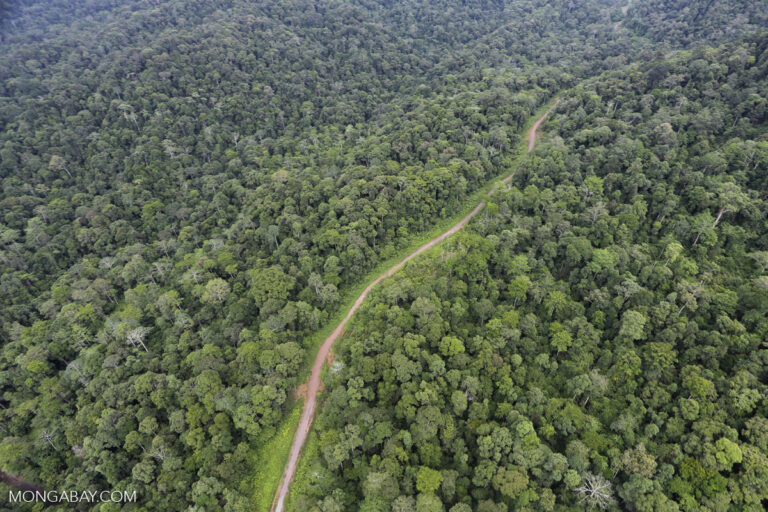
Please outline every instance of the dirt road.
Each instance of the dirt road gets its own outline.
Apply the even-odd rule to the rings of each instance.
[[[283,512],[285,500],[292,481],[294,477],[302,448],[307,438],[314,416],[318,392],[321,386],[321,371],[329,355],[332,345],[343,333],[343,328],[363,302],[372,288],[376,286],[381,280],[391,276],[401,268],[410,260],[425,251],[433,247],[458,231],[485,206],[485,202],[481,202],[469,214],[448,230],[415,250],[367,286],[341,322],[322,344],[315,358],[308,383],[303,411],[295,434],[287,464],[273,503],[272,512]],[[528,152],[534,148],[536,139],[536,132],[546,116],[558,101],[539,118],[527,132]],[[513,173],[502,181],[508,182],[514,175]]]
[[[533,150],[535,146],[536,138],[536,134],[541,124],[549,113],[559,102],[559,97],[552,106],[538,119],[535,122],[532,126],[528,131],[526,135],[526,140],[528,140],[528,150],[529,152]],[[508,181],[509,176],[502,181]]]

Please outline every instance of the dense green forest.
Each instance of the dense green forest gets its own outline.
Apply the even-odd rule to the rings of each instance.
[[[251,510],[250,457],[284,420],[317,332],[361,276],[462,206],[467,196],[511,169],[523,126],[535,110],[557,94],[561,100],[542,147],[467,234],[449,243],[448,263],[424,260],[375,296],[346,341],[319,422],[318,475],[298,489],[296,509],[356,510],[358,501],[373,510],[412,507],[506,507],[572,503],[588,472],[612,482],[618,504],[642,503],[645,493],[687,507],[759,507],[766,452],[765,392],[760,340],[765,339],[766,280],[766,38],[748,34],[767,26],[765,3],[735,1],[618,3],[611,0],[438,1],[239,1],[56,0],[0,3],[0,469],[49,489],[136,489],[139,510]],[[477,444],[500,427],[518,433],[529,423],[543,462],[510,450],[491,456]],[[629,458],[652,458],[659,469],[641,481],[616,465],[629,449]],[[424,405],[440,424],[440,436],[425,437],[411,426]],[[525,488],[510,496],[492,483],[526,477]],[[397,353],[407,372],[385,370]],[[466,395],[465,411],[451,404],[456,390]],[[410,381],[435,395],[420,401]],[[666,366],[645,368],[647,358],[666,360]],[[551,418],[567,408],[571,423]],[[632,369],[616,375],[618,357]],[[361,444],[343,444],[356,430]]]
[[[586,507],[644,511],[763,510],[768,499],[768,250],[768,36],[714,49],[700,49],[607,73],[566,92],[545,129],[550,134],[507,189],[497,191],[471,227],[382,285],[358,314],[327,377],[325,404],[317,421],[314,454],[294,499],[294,510],[435,511],[582,510]]]

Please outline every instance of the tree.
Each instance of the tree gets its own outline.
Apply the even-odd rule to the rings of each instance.
[[[437,491],[443,479],[441,472],[425,466],[421,466],[416,476],[416,488],[422,493],[433,493]]]
[[[429,512],[442,512],[445,510],[442,503],[438,497],[432,494],[418,494],[416,501],[416,510],[420,511]]]
[[[768,270],[768,251],[755,251],[746,255],[754,260],[760,270],[761,273],[766,273]]]
[[[565,310],[568,303],[568,300],[564,293],[558,290],[551,291],[545,300],[545,306],[550,317],[552,317],[555,313],[559,319]]]
[[[646,478],[652,478],[657,468],[655,457],[647,452],[643,444],[640,444],[633,449],[629,449],[624,452],[621,461],[624,471],[630,474],[638,474]]]
[[[508,286],[508,292],[513,301],[513,305],[517,306],[518,302],[524,301],[527,297],[527,293],[531,283],[530,279],[526,276],[522,276],[514,279]]]
[[[741,189],[738,185],[732,182],[720,182],[716,187],[715,191],[719,210],[711,229],[714,229],[726,213],[737,212],[747,204],[749,200],[748,196]]]
[[[550,326],[550,335],[552,347],[559,352],[566,352],[572,343],[572,336],[563,325],[557,322],[553,322]]]
[[[285,274],[279,266],[274,266],[266,269],[251,271],[251,287],[250,292],[256,303],[257,307],[261,309],[267,306],[269,312],[275,311],[280,308],[288,297],[294,286],[295,280],[292,276]],[[268,301],[272,301],[274,304],[270,306]]]
[[[224,279],[216,278],[207,282],[202,296],[202,300],[207,303],[212,303],[221,304],[226,300],[229,295],[231,290],[229,285]]]
[[[625,312],[622,317],[621,327],[619,333],[620,336],[633,340],[645,339],[644,328],[647,320],[645,315],[637,311],[630,310]]]
[[[675,261],[681,253],[683,249],[683,247],[680,243],[676,242],[671,242],[665,247],[663,256],[666,258],[665,265]]]
[[[716,459],[721,469],[729,471],[734,463],[741,463],[743,459],[742,451],[739,446],[739,445],[724,437],[716,441],[715,446],[717,450],[715,454]]]
[[[508,468],[500,467],[493,479],[493,487],[509,498],[517,498],[523,490],[527,488],[529,480],[524,468],[516,467],[510,467]]]
[[[450,357],[454,356],[458,354],[464,353],[465,349],[464,345],[461,340],[454,336],[447,336],[442,338],[439,346],[440,352],[443,356]]]
[[[149,351],[143,341],[145,337],[149,332],[151,328],[139,326],[133,329],[129,330],[126,336],[126,341],[132,346],[140,345],[145,351]]]
[[[587,473],[582,476],[583,485],[573,490],[578,496],[580,501],[584,502],[588,507],[593,508],[605,509],[614,502],[612,487],[611,483],[600,475],[595,475],[591,473]]]
[[[51,158],[48,166],[51,171],[56,172],[65,171],[70,178],[72,178],[72,175],[68,168],[66,161],[62,157],[54,154]]]

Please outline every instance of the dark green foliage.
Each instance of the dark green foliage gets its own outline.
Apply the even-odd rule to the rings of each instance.
[[[745,30],[765,27],[768,22],[768,11],[764,2],[747,0],[647,0],[645,1],[632,1],[629,5],[624,23],[626,27],[655,41],[676,44],[682,43],[700,45],[720,40],[734,38]]]
[[[583,506],[624,510],[762,510],[768,496],[766,484],[768,391],[767,382],[768,286],[760,254],[767,247],[765,177],[768,172],[768,113],[753,107],[768,99],[768,67],[761,38],[717,48],[682,53],[601,76],[565,93],[545,130],[550,135],[523,166],[509,188],[495,192],[496,215],[477,217],[467,229],[381,286],[361,310],[339,348],[340,357],[327,379],[327,401],[315,427],[320,454],[294,501],[296,510],[318,511],[323,497],[333,495],[343,510],[357,510],[355,503],[381,501],[380,510],[420,510],[420,499],[429,510],[584,510]],[[350,431],[358,442],[347,443]]]
[[[397,253],[411,238],[452,215],[468,195],[496,177],[508,174],[524,122],[547,99],[587,78],[651,55],[653,36],[640,26],[615,27],[619,6],[610,0],[485,2],[287,1],[66,1],[0,5],[0,297],[0,468],[51,489],[136,489],[145,510],[245,510],[249,507],[248,454],[282,422],[307,354],[307,338],[326,322],[346,290],[377,263]],[[390,293],[397,307],[385,308],[388,323],[402,331],[405,349],[389,354],[392,367],[374,390],[378,359],[361,358],[363,369],[346,391],[328,395],[337,410],[349,399],[392,402],[426,373],[441,374],[454,359],[463,371],[478,362],[519,366],[497,385],[507,403],[514,404],[529,367],[552,373],[571,356],[612,371],[597,377],[584,370],[567,391],[581,401],[604,379],[626,394],[643,388],[638,376],[645,370],[661,382],[681,381],[687,395],[666,429],[681,436],[689,422],[712,414],[707,402],[732,395],[734,417],[756,438],[746,445],[730,430],[701,427],[714,443],[708,459],[691,451],[685,480],[671,480],[680,492],[715,499],[729,480],[720,473],[743,469],[759,494],[765,445],[755,413],[763,404],[760,361],[741,364],[763,331],[764,276],[743,277],[743,269],[766,270],[760,190],[766,188],[761,130],[765,115],[763,40],[733,47],[727,58],[705,49],[681,62],[655,59],[569,93],[551,127],[564,138],[519,171],[517,186],[489,203],[461,265],[434,282],[435,291],[414,296],[413,281]],[[504,466],[450,467],[439,436],[446,428],[465,452],[473,440],[448,413],[472,418],[469,432],[494,419],[493,384],[477,372],[452,385],[444,406],[430,386],[418,389],[392,413],[385,406],[370,413],[375,429],[353,424],[325,432],[324,462],[367,490],[362,509],[440,510],[442,502],[459,503],[474,485],[484,489],[467,501],[477,510],[498,510],[502,502],[554,503],[559,494],[529,490],[543,481],[519,459]],[[592,431],[576,444],[556,447],[580,473],[562,472],[561,480],[576,488],[584,471],[606,472],[589,462],[590,451],[615,446],[610,434]],[[401,437],[403,474],[348,464],[365,447],[383,448],[407,420],[417,426]],[[539,419],[490,435],[484,454],[501,461],[517,444],[537,447]],[[566,427],[575,433],[596,424],[566,399],[548,407],[567,415]],[[643,479],[659,449],[649,442],[626,455]],[[641,247],[659,263],[647,271],[624,267],[645,260],[622,245]],[[721,15],[701,27],[720,27],[712,39],[729,36],[733,25]],[[329,509],[359,492],[345,488],[323,497]],[[712,360],[737,377],[727,395]],[[658,321],[676,313],[693,319],[658,330]],[[509,355],[496,346],[509,335],[523,348]],[[666,38],[672,44],[688,44],[694,28]],[[669,307],[651,312],[659,286]],[[632,497],[646,491],[644,479],[625,489]],[[500,333],[489,349],[483,338],[491,328]],[[753,12],[746,30],[764,22]],[[704,337],[683,351],[678,342]],[[457,297],[448,309],[434,299]],[[607,353],[584,356],[595,345]],[[540,341],[552,354],[537,354]],[[598,421],[615,421],[607,410]]]

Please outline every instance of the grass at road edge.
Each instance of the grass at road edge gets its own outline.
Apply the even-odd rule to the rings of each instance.
[[[299,492],[298,489],[303,489],[310,476],[313,466],[318,463],[317,459],[320,455],[320,440],[318,435],[313,430],[307,438],[301,453],[294,478],[285,503],[285,510],[288,511],[294,510],[292,506]],[[322,395],[318,394],[318,404],[322,404]]]
[[[500,173],[488,181],[485,185],[466,197],[454,214],[450,217],[438,220],[429,230],[409,236],[407,241],[397,250],[396,254],[380,262],[373,268],[358,280],[358,284],[348,287],[340,294],[339,307],[328,319],[324,326],[307,339],[304,344],[307,349],[307,356],[302,373],[298,375],[297,382],[303,382],[308,378],[313,362],[322,343],[341,322],[365,288],[390,268],[401,261],[407,256],[426,243],[445,232],[469,214],[480,202],[487,201],[489,192],[494,189],[504,187],[500,180],[515,171],[527,154],[527,141],[524,136],[538,119],[555,103],[553,98],[533,114],[523,128],[522,138],[518,141],[516,151],[508,157],[506,164]]]
[[[469,195],[462,201],[461,205],[451,217],[438,220],[428,231],[412,235],[396,252],[396,254],[382,261],[358,280],[358,284],[346,288],[340,295],[339,306],[322,327],[306,340],[304,344],[307,349],[307,356],[302,373],[297,376],[297,382],[302,382],[306,380],[311,370],[312,364],[322,343],[341,322],[356,300],[369,284],[401,260],[427,242],[446,231],[470,213],[479,203],[487,200],[489,191],[505,186],[499,181],[516,170],[528,153],[525,135],[533,125],[554,103],[554,98],[545,103],[526,122],[514,153],[508,157],[500,172],[483,186]],[[259,495],[253,498],[256,512],[269,512],[275,494],[289,456],[291,443],[300,418],[303,402],[298,402],[293,408],[290,414],[280,425],[276,434],[262,447],[256,449],[250,474],[247,479]],[[299,477],[304,475],[309,468],[306,455],[311,451],[317,452],[316,436],[310,435],[299,462],[297,473],[288,495],[286,505],[290,503]],[[288,428],[289,435],[283,436]]]
[[[259,512],[269,512],[279,481],[282,476],[285,462],[288,458],[295,431],[298,425],[303,407],[303,401],[299,400],[294,403],[289,415],[283,421],[276,432],[267,439],[257,439],[254,443],[257,447],[252,451],[248,461],[249,471],[249,476],[246,481],[251,487],[253,493],[248,493],[252,498],[255,510]]]

